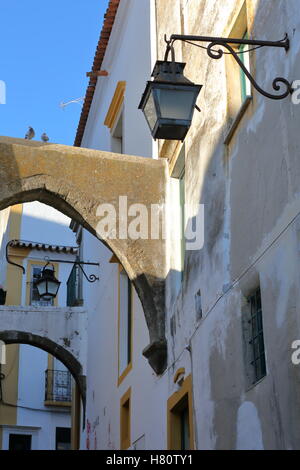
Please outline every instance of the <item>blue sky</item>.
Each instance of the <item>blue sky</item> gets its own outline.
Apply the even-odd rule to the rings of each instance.
[[[62,110],[59,105],[64,102],[84,96],[88,80],[85,73],[91,70],[93,60],[107,5],[109,0],[52,0],[48,2],[37,0],[20,0],[6,1],[2,0],[0,8],[0,79],[6,83],[6,104],[0,104],[0,135],[4,135],[23,138],[30,124],[36,131],[35,140],[39,140],[43,131],[48,134],[50,141],[68,145],[73,145],[82,105],[73,103]]]

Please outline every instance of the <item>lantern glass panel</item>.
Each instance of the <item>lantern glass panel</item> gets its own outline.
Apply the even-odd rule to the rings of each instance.
[[[157,119],[157,114],[155,105],[153,97],[152,91],[151,91],[148,98],[147,102],[144,108],[144,113],[149,125],[150,129],[153,130],[155,126]]]
[[[167,119],[191,120],[193,114],[195,101],[197,95],[194,90],[186,89],[176,89],[158,88],[156,91],[159,104],[160,108],[161,117]]]
[[[46,280],[42,280],[42,281],[36,284],[37,289],[40,297],[42,297],[47,291],[47,282]]]
[[[58,289],[58,288],[60,284],[59,282],[55,282],[50,280],[48,280],[48,292],[51,296],[55,297],[57,293]]]

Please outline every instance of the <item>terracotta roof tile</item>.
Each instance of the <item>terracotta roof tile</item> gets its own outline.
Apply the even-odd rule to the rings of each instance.
[[[95,72],[101,69],[101,67],[105,54],[108,42],[114,23],[119,4],[121,0],[110,0],[108,7],[104,16],[104,21],[97,47],[93,63],[92,72]],[[84,102],[79,122],[75,139],[74,146],[80,147],[85,129],[86,124],[88,117],[94,94],[95,90],[95,86],[97,79],[91,77],[87,88]]]

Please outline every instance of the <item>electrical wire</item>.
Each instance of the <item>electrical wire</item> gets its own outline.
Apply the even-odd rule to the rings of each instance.
[[[204,321],[207,317],[221,300],[229,294],[232,290],[240,281],[263,257],[267,253],[269,249],[273,247],[275,244],[290,227],[298,218],[300,215],[299,211],[294,217],[288,224],[263,251],[238,277],[234,280],[226,292],[220,295],[213,304],[208,310],[205,314]],[[189,348],[187,347],[184,348],[173,362],[167,367],[162,376],[166,374],[180,359],[183,355],[187,349],[191,348],[191,342],[198,330],[202,322],[196,326],[194,331],[191,335],[188,341]]]

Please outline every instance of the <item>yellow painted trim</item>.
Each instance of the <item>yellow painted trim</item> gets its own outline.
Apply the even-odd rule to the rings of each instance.
[[[1,372],[5,374],[5,378],[2,382],[3,399],[17,406],[18,393],[19,359],[19,344],[12,344],[7,346],[6,351],[6,364],[1,366]],[[22,293],[22,278],[23,274],[21,269],[7,263],[6,280],[5,285],[7,293],[6,300],[6,305],[20,305]],[[9,232],[9,240],[20,238],[23,206],[21,203],[10,207],[7,225]],[[0,403],[0,424],[12,425],[16,425],[17,421],[17,407],[9,407]],[[18,264],[23,264],[23,259],[27,252],[25,250],[22,254],[15,249],[10,259]],[[13,252],[9,251],[10,255]]]
[[[75,382],[72,391],[72,396],[71,419],[71,450],[79,450],[80,446],[80,417],[81,413],[80,394],[78,387]]]
[[[119,81],[116,88],[108,111],[105,119],[104,124],[105,125],[110,129],[112,129],[114,125],[119,114],[121,108],[124,101],[124,98],[126,86],[126,81]]]
[[[31,249],[32,248],[10,247],[8,249],[8,253],[10,257],[12,256],[22,258],[22,259],[27,258],[30,253]]]
[[[134,292],[133,287],[130,280],[129,280],[131,288],[131,347],[130,362],[122,372],[120,370],[120,276],[121,272],[125,272],[123,266],[119,263],[118,278],[118,346],[117,350],[118,358],[118,375],[117,386],[119,386],[132,369],[133,343],[133,327],[134,317],[133,300]]]
[[[176,418],[176,408],[179,404],[186,396],[188,400],[189,418],[189,424],[190,446],[190,450],[194,450],[194,435],[193,410],[192,387],[192,378],[190,374],[184,381],[180,389],[170,396],[167,403],[167,428],[168,446],[168,450],[181,450],[176,438],[179,434],[180,430]]]
[[[35,260],[31,259],[27,261],[27,265],[26,286],[26,305],[30,305],[30,296],[31,280],[32,266],[43,266],[47,263],[46,262],[45,260]],[[56,277],[59,278],[59,263],[55,262],[53,262],[54,270],[55,268]],[[54,299],[54,306],[58,306],[58,300],[56,296]]]
[[[43,402],[45,406],[64,407],[70,407],[72,406],[72,402],[64,402],[48,400]]]
[[[185,368],[181,367],[183,368],[179,368],[174,375],[174,380],[173,378],[174,383],[176,383],[180,375],[185,374]]]
[[[244,33],[247,28],[247,0],[235,0],[235,8],[230,20],[225,28],[222,36],[231,38],[236,37],[238,38],[243,37]]]
[[[175,166],[178,157],[181,151],[183,143],[180,141],[175,141],[165,140],[159,152],[159,158],[163,158],[168,160],[169,166],[169,174],[171,175]]]
[[[54,366],[54,358],[49,352],[48,354],[48,370],[53,370]]]
[[[129,448],[131,444],[131,386],[121,398],[120,403],[120,449],[125,450]],[[128,412],[125,409],[125,404],[129,401]],[[128,432],[124,435],[126,428]]]
[[[118,386],[122,383],[124,379],[132,369],[132,362],[130,362],[126,368],[118,378],[118,382],[117,384]]]
[[[240,128],[245,116],[249,119],[253,114],[256,101],[256,95],[251,93],[251,98],[242,102],[240,90],[241,85],[240,80],[240,68],[232,56],[227,55],[225,59],[226,65],[227,97],[227,116],[228,122],[224,144],[228,146],[235,142],[236,131]],[[226,27],[223,32],[223,37],[243,37],[246,31],[251,36],[253,26],[253,22],[251,8],[251,1],[247,0],[238,0],[234,11]],[[255,76],[255,52],[250,53],[250,65],[251,73]]]
[[[21,222],[22,215],[23,209],[23,204],[16,204],[18,205],[11,206],[10,210],[9,219],[9,239],[11,240],[20,238]]]

